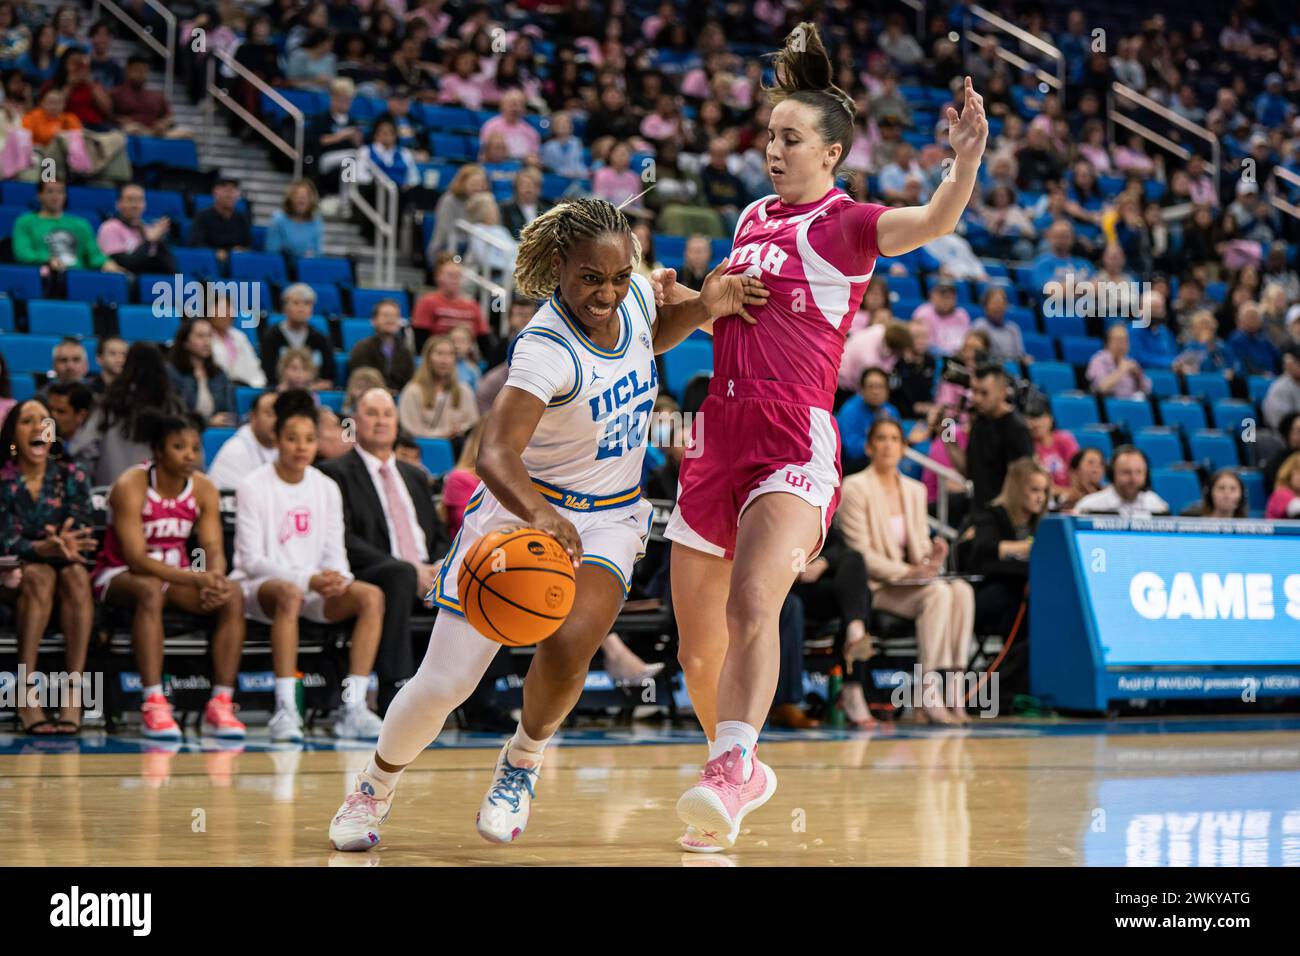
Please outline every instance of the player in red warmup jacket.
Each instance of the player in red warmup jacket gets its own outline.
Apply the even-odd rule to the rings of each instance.
[[[753,758],[757,737],[775,693],[779,669],[778,613],[800,569],[817,554],[839,499],[839,437],[831,410],[846,334],[880,255],[900,256],[953,231],[971,195],[989,131],[982,101],[967,76],[962,112],[947,110],[955,161],[927,206],[896,208],[857,202],[835,186],[836,173],[851,148],[854,126],[853,100],[831,82],[832,68],[815,26],[805,22],[795,29],[778,55],[766,158],[775,194],[750,204],[738,220],[726,273],[758,276],[771,294],[765,304],[752,309],[754,324],[729,315],[714,322],[714,376],[695,424],[693,450],[682,463],[678,503],[669,524],[672,590],[680,636],[680,657],[692,702],[709,739],[709,757],[698,784],[681,796],[677,812],[688,827],[681,846],[695,852],[715,852],[733,845],[744,815],[769,800],[777,785],[771,768]],[[676,284],[673,270],[659,270],[653,278],[657,299],[673,303],[694,294]]]

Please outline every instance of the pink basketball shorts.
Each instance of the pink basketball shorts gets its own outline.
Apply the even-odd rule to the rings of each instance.
[[[828,528],[840,496],[840,437],[832,413],[833,395],[811,387],[771,381],[713,377],[709,393],[692,425],[692,442],[679,472],[678,499],[666,531],[666,538],[697,550],[732,559],[741,515],[760,495],[776,492],[792,493],[822,510],[823,528]]]

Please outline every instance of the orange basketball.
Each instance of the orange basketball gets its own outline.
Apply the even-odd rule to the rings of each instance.
[[[576,590],[574,568],[569,555],[554,537],[537,529],[524,528],[508,532],[496,531],[483,535],[468,549],[457,577],[458,595],[466,618],[482,635],[507,646],[525,646],[537,643],[552,635],[561,625],[572,608]]]

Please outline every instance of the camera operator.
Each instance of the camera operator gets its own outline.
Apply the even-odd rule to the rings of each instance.
[[[1027,427],[1008,399],[1008,377],[1002,365],[986,361],[978,366],[971,377],[971,402],[972,420],[968,445],[964,450],[957,443],[953,429],[941,428],[937,436],[942,442],[954,467],[973,483],[972,505],[981,508],[1000,492],[1010,463],[1016,459],[1033,456],[1033,442]],[[946,366],[944,376],[960,374]]]

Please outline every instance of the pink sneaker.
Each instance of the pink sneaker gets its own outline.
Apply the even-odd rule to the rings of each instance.
[[[246,731],[245,725],[235,718],[235,710],[232,699],[228,694],[222,693],[211,698],[206,706],[202,720],[201,729],[204,736],[226,739],[244,739]]]
[[[697,852],[712,852],[702,848],[706,845],[716,845],[722,848],[733,847],[744,817],[767,802],[775,792],[777,781],[774,772],[754,756],[753,770],[748,781],[743,780],[743,751],[738,744],[730,751],[707,763],[702,771],[700,782],[684,793],[676,805],[679,818],[695,831],[682,839],[682,848]]]
[[[143,734],[146,738],[158,740],[182,740],[182,731],[174,719],[172,707],[163,694],[155,693],[146,699],[142,706]]]

